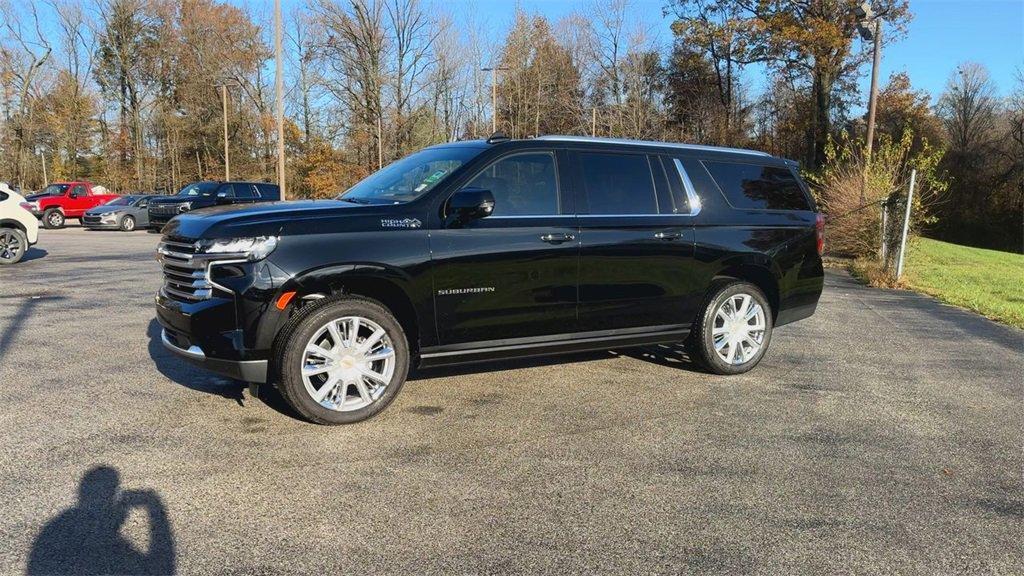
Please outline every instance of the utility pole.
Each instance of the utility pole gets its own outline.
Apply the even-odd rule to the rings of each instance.
[[[48,185],[48,177],[47,172],[45,155],[40,150],[39,155],[42,163],[42,167],[44,179],[43,187],[44,186]]]
[[[505,71],[509,68],[493,66],[489,67],[481,68],[481,71],[490,71],[492,78],[491,84],[492,100],[492,134],[497,131],[497,120],[498,110],[496,104],[496,92],[497,88],[496,81],[498,71]]]
[[[382,168],[382,161],[383,157],[382,150],[382,123],[380,114],[378,114],[377,119],[376,125],[377,133],[377,144],[378,166],[378,170]]]
[[[592,136],[596,136],[596,113],[597,109],[596,106],[592,108]]]
[[[868,171],[872,156],[875,125],[875,117],[877,94],[877,79],[881,56],[881,16],[875,14],[869,2],[865,1],[854,9],[854,14],[859,20],[857,29],[862,41],[873,40],[873,59],[869,98],[869,104],[864,165],[864,172],[862,180],[860,201],[863,205],[866,200],[866,191]]]
[[[283,28],[281,6],[281,0],[275,0],[275,50],[276,72],[275,77],[277,144],[277,177],[281,201],[286,200],[285,148],[283,114],[284,116],[283,85],[282,29]]]
[[[873,20],[874,29],[873,38],[873,59],[870,86],[868,120],[866,142],[866,160],[869,164],[872,155],[877,101],[877,85],[881,54],[882,21],[880,17]]]
[[[224,155],[225,163],[225,180],[230,181],[229,141],[228,134],[227,105],[227,84],[222,84],[218,86],[221,88],[222,98],[223,122]]]

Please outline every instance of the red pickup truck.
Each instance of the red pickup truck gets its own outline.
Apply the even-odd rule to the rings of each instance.
[[[106,194],[96,189],[90,182],[80,181],[53,183],[40,192],[26,197],[26,202],[21,205],[42,220],[43,227],[49,229],[62,228],[68,218],[81,218],[86,211],[96,206],[104,204],[120,196],[112,194]]]

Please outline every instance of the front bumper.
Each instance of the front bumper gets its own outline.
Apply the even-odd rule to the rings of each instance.
[[[161,333],[161,339],[165,348],[181,358],[195,365],[220,375],[248,382],[260,384],[267,383],[268,360],[231,360],[208,357],[204,351],[199,346],[192,344],[186,348],[179,344],[180,336],[164,327]]]
[[[84,228],[101,230],[117,230],[121,227],[118,220],[111,222],[105,222],[97,218],[86,215],[81,220],[82,225]]]

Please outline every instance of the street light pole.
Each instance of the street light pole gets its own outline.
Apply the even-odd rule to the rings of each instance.
[[[490,71],[492,76],[491,88],[492,96],[492,134],[497,132],[497,116],[498,112],[496,104],[496,84],[497,72],[508,70],[506,67],[501,67],[493,66],[489,67],[481,68],[481,71]]]
[[[286,200],[285,150],[283,117],[284,113],[283,90],[282,27],[281,0],[275,0],[275,50],[276,72],[275,84],[276,100],[277,155],[277,177],[281,201]]]

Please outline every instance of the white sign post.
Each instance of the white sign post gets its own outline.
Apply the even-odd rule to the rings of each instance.
[[[912,204],[914,190],[916,178],[916,169],[913,169],[911,175],[905,213],[905,217],[902,231],[902,235],[898,260],[896,274],[897,281],[902,276],[904,262],[906,245]]]

